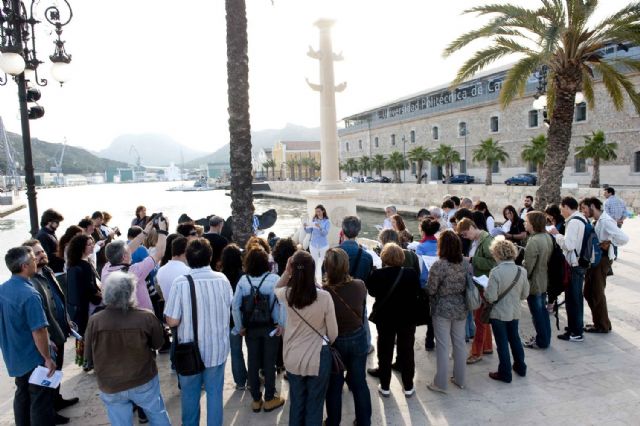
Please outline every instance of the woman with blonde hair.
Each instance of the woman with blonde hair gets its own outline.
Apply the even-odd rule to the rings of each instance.
[[[508,383],[512,381],[512,367],[509,351],[509,347],[514,358],[513,369],[520,376],[525,377],[527,367],[524,360],[525,356],[523,346],[519,336],[518,324],[521,310],[521,301],[526,299],[529,294],[529,285],[526,269],[516,265],[515,260],[518,254],[518,250],[512,242],[505,240],[494,240],[491,245],[490,250],[498,265],[492,270],[489,276],[489,283],[484,293],[486,301],[493,304],[490,315],[490,320],[496,342],[499,359],[498,371],[489,373],[490,378]]]
[[[333,300],[338,328],[338,336],[333,345],[340,354],[349,378],[349,386],[353,395],[357,425],[371,425],[371,403],[369,390],[366,381],[366,365],[368,350],[368,340],[363,324],[364,307],[366,302],[367,290],[363,281],[349,277],[349,258],[346,252],[339,248],[331,248],[325,253],[324,266],[326,273],[326,280],[323,288],[329,292]],[[341,421],[342,395],[342,390],[344,382],[344,372],[336,374],[331,374],[326,400],[326,406],[327,414],[326,425],[339,425]]]

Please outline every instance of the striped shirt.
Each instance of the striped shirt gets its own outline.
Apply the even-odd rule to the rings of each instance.
[[[190,274],[194,279],[197,304],[198,338],[198,345],[204,365],[208,368],[220,365],[226,361],[230,350],[229,337],[230,308],[233,294],[231,286],[226,276],[221,273],[213,271],[209,266],[192,269]],[[185,276],[179,276],[172,284],[164,312],[166,316],[180,321],[178,328],[178,343],[192,342],[194,338],[192,323],[192,315],[190,289],[189,282]]]
[[[624,201],[618,197],[613,195],[606,199],[604,205],[606,213],[612,218],[616,221],[620,221],[625,217],[626,213],[626,207]]]

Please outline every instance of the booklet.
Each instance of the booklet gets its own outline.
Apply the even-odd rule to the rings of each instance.
[[[481,275],[483,276],[475,277],[474,275],[473,280],[473,281],[482,287],[486,289],[488,285],[489,281],[489,278],[485,275]]]
[[[51,388],[56,388],[60,385],[62,378],[63,374],[61,370],[56,370],[51,377],[47,377],[48,369],[42,366],[38,366],[34,370],[30,376],[29,381],[30,384]]]

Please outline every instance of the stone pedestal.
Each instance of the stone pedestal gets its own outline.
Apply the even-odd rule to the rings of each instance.
[[[345,216],[356,215],[356,198],[357,190],[343,187],[342,189],[314,189],[301,191],[300,193],[307,201],[307,216],[310,220],[315,214],[315,208],[318,204],[322,204],[325,208],[331,224],[328,237],[330,247],[338,245],[342,221]]]

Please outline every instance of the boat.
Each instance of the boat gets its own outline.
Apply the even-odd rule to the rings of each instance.
[[[210,185],[206,177],[201,177],[191,185],[182,185],[174,187],[167,189],[167,191],[174,191],[191,192],[210,191],[214,190],[219,189],[217,184]]]

